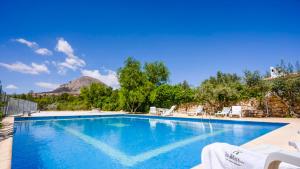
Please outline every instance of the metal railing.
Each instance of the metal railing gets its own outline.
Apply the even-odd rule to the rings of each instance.
[[[32,111],[37,111],[37,103],[30,101],[21,99],[13,98],[9,96],[2,90],[1,81],[0,82],[0,110],[3,114],[5,116],[22,114],[29,113],[34,112]]]
[[[3,113],[7,116],[8,115],[15,115],[29,113],[33,111],[37,111],[37,103],[31,101],[19,99],[9,97],[7,101],[7,103],[5,107],[5,113]]]

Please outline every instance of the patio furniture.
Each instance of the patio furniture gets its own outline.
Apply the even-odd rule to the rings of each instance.
[[[299,151],[300,151],[300,142],[294,141],[289,141],[289,145],[293,147]],[[300,134],[300,130],[296,133],[299,134]]]
[[[218,115],[222,116],[226,116],[230,113],[231,109],[230,107],[224,107],[222,111],[218,111],[215,115],[216,116],[220,116]]]
[[[231,111],[229,114],[229,117],[238,116],[238,117],[242,117],[242,107],[240,106],[232,106]]]
[[[174,104],[170,109],[168,109],[161,114],[163,116],[172,116],[174,111],[176,107]]]
[[[300,151],[300,142],[293,141],[289,141],[289,143],[288,144],[293,147],[299,151]]]
[[[150,109],[149,114],[156,115],[157,115],[157,112],[156,107],[150,107]]]
[[[190,116],[200,115],[204,115],[205,113],[203,106],[199,105],[195,111],[191,112],[187,112],[187,115]]]
[[[156,108],[156,111],[157,115],[161,115],[166,111],[169,109],[163,108]]]
[[[202,163],[205,169],[213,169],[217,168],[228,169],[278,169],[280,164],[280,167],[296,168],[296,166],[300,167],[300,153],[293,153],[284,151],[279,148],[274,148],[274,146],[267,147],[262,149],[255,150],[251,150],[236,146],[225,143],[213,143],[203,148],[202,153]]]

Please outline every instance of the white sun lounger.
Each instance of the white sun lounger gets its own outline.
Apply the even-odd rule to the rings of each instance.
[[[222,111],[218,111],[215,115],[216,116],[220,115],[221,116],[226,116],[230,113],[231,109],[230,107],[223,107],[223,110]]]
[[[265,169],[274,169],[283,168],[296,169],[296,166],[300,167],[300,153],[296,153],[286,152],[278,148],[268,148],[266,154],[260,151],[250,150],[237,146],[232,145],[225,143],[213,143],[203,148],[202,153],[202,163],[205,169]]]
[[[176,107],[174,104],[170,109],[167,110],[162,113],[162,116],[172,116],[174,111]]]
[[[299,151],[300,151],[300,142],[294,141],[289,141],[289,145],[293,147]],[[300,134],[300,130],[296,133]]]
[[[200,115],[204,115],[205,113],[203,106],[199,105],[196,110],[197,111],[191,112],[186,113],[190,116]]]
[[[231,111],[229,114],[230,118],[231,117],[235,116],[242,117],[242,110],[241,106],[232,106]]]
[[[150,109],[149,114],[156,115],[157,115],[157,112],[156,107],[150,107]]]

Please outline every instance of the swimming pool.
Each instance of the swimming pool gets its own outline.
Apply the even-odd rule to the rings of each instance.
[[[244,122],[243,121],[213,120],[178,118],[169,118],[134,115],[111,115],[107,116],[58,117],[47,117],[15,118],[15,130],[13,140],[12,165],[12,169],[52,169],[56,168],[69,169],[109,169],[113,168],[122,169],[164,169],[168,168],[173,169],[177,168],[179,169],[190,168],[200,163],[201,151],[205,145],[215,142],[225,142],[236,145],[240,145],[287,124],[282,123]]]

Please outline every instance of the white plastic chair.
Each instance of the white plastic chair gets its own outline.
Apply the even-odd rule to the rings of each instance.
[[[215,115],[216,116],[220,115],[221,116],[226,116],[230,113],[231,109],[230,107],[223,107],[223,110],[222,111],[218,111]]]
[[[289,141],[289,145],[293,147],[299,151],[300,153],[300,142],[294,141]],[[300,130],[296,133],[299,134],[300,134]]]
[[[283,162],[289,164],[299,167],[300,167],[300,153],[294,153],[282,151],[278,151],[280,152],[275,152],[271,153],[267,156],[265,164],[264,169],[279,169],[280,162],[281,163]]]
[[[231,112],[229,114],[230,117],[237,116],[242,117],[242,110],[241,106],[232,106]]]
[[[170,109],[167,110],[162,113],[162,116],[172,116],[174,111],[176,107],[174,104]]]
[[[150,107],[150,109],[149,114],[156,115],[157,115],[157,112],[156,107]]]
[[[202,106],[200,104],[194,112],[188,112],[187,114],[190,116],[201,115],[205,114],[204,109],[203,111],[204,107]]]

